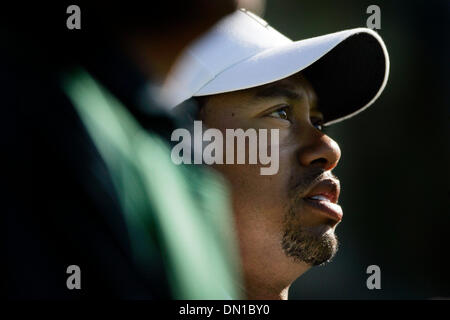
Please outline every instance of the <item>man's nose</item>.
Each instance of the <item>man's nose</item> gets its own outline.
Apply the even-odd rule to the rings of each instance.
[[[309,143],[305,144],[301,147],[300,152],[299,158],[301,165],[306,167],[313,166],[319,167],[326,171],[331,170],[336,166],[341,156],[341,152],[338,144],[332,139],[326,135],[317,131],[312,134],[309,139]]]

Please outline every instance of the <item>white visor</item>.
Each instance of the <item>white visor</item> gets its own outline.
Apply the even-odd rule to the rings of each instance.
[[[180,58],[171,72],[163,88],[163,97],[172,108],[194,96],[204,96],[246,89],[263,85],[283,79],[301,71],[311,83],[317,94],[319,107],[324,115],[324,124],[328,125],[344,120],[360,112],[372,104],[382,92],[386,84],[389,72],[389,58],[384,42],[376,32],[366,28],[351,29],[322,36],[294,42],[268,25],[264,20],[245,9],[241,9],[221,20],[215,27],[189,47]]]

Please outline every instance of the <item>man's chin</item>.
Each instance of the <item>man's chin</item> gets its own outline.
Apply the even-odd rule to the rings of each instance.
[[[286,230],[283,236],[282,243],[282,247],[285,254],[296,262],[303,262],[313,266],[318,266],[330,262],[335,255],[338,249],[338,239],[334,232],[334,228],[328,228],[322,228],[319,230],[292,230]]]

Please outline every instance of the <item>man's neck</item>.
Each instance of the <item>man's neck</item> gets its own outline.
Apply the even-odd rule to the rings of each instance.
[[[246,292],[246,298],[250,300],[288,300],[288,295],[290,284],[284,288],[278,289],[280,288],[274,288],[258,286],[254,286],[248,285]]]
[[[256,300],[287,300],[290,286],[294,281],[310,268],[308,264],[301,262],[294,262],[290,259],[284,259],[282,257],[274,260],[279,263],[270,267],[268,266],[271,264],[265,264],[266,267],[263,267],[264,263],[251,264],[259,266],[244,271],[244,281],[246,296],[247,299]]]

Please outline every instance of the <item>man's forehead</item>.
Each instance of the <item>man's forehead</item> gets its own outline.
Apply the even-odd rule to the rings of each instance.
[[[306,78],[300,73],[295,74],[295,75],[270,83],[257,87],[209,96],[212,100],[226,102],[239,101],[242,108],[243,107],[249,107],[248,103],[252,102],[257,103],[266,100],[274,100],[278,98],[286,98],[290,100],[300,100],[306,98],[308,99],[312,107],[316,106],[317,99],[316,94],[312,86]]]
[[[308,80],[300,73],[298,73],[290,77],[282,79],[278,81],[261,86],[257,87],[251,89],[250,95],[257,99],[272,98],[283,97],[287,98],[291,100],[299,100],[303,98],[308,98],[311,104],[315,104],[317,99],[316,93],[314,89]]]

